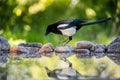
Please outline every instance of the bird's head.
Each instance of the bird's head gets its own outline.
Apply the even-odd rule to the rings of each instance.
[[[54,25],[49,25],[46,30],[45,35],[47,35],[51,32],[55,32],[56,31],[56,27],[55,29]]]
[[[53,27],[49,26],[48,26],[45,33],[46,36],[50,33],[52,29],[51,28]]]

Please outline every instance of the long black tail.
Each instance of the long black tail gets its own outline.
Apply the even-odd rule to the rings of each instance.
[[[111,18],[104,18],[106,19],[97,20],[99,21],[85,23],[81,24],[83,26],[95,24],[99,23],[108,22],[106,21],[111,20]]]

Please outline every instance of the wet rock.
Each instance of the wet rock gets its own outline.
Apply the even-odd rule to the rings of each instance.
[[[74,52],[76,53],[80,53],[89,54],[91,52],[87,49],[75,49]]]
[[[117,37],[117,38],[110,43],[110,45],[117,42],[120,42],[120,36]]]
[[[7,40],[8,39],[3,38],[5,37],[0,36],[0,66],[1,66],[8,61],[8,60],[10,56],[9,54],[10,46]]]
[[[67,45],[65,46],[57,46],[55,49],[55,54],[61,58],[66,58],[72,55],[74,53],[72,53],[74,49],[73,48],[73,47]]]
[[[5,51],[9,51],[10,50],[10,46],[8,42],[4,37],[0,36],[0,51],[4,50]]]
[[[18,46],[30,47],[34,47],[41,48],[42,46],[42,44],[40,43],[32,42],[30,43],[20,43]]]
[[[58,52],[54,53],[61,58],[67,58],[71,56],[72,55],[74,54],[72,52],[64,53],[56,53]]]
[[[91,58],[91,54],[89,50],[87,49],[75,49],[75,53],[77,58]]]
[[[83,49],[91,49],[94,45],[94,43],[87,41],[80,41],[76,43],[76,48]]]
[[[36,54],[42,54],[44,56],[51,56],[53,54],[54,50],[54,49],[51,43],[46,43],[48,44],[44,44]]]
[[[55,52],[60,53],[65,53],[72,52],[73,51],[73,47],[67,45],[65,46],[58,46],[55,48]]]
[[[10,57],[9,53],[6,53],[1,56],[0,57],[0,67],[4,65],[9,59]]]
[[[91,48],[91,55],[95,56],[96,58],[100,58],[104,56],[105,56],[105,54],[106,46],[102,44],[98,44],[94,46]]]
[[[105,52],[110,53],[114,53],[112,52],[116,53],[120,53],[120,36],[118,37],[110,43],[107,47],[107,51]]]
[[[107,47],[106,55],[110,58],[116,63],[120,65],[120,36],[118,37],[110,43]]]
[[[107,53],[120,53],[120,42],[117,42],[113,43],[107,46]]]
[[[19,46],[15,46],[11,48],[10,51],[11,55],[15,57],[17,56],[18,58],[21,54],[23,57],[27,57],[33,54],[33,55],[37,52],[38,52],[40,48],[34,47],[29,47]]]

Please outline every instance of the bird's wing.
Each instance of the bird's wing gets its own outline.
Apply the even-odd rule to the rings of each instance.
[[[57,28],[60,30],[66,29],[70,27],[70,23],[74,20],[63,20],[56,23],[57,24]]]
[[[62,21],[58,21],[57,24],[69,24],[74,20],[60,20]]]
[[[63,30],[69,28],[69,24],[61,24],[56,27],[60,30]]]

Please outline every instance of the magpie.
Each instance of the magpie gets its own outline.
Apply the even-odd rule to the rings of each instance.
[[[68,39],[63,42],[65,42],[64,46],[65,45],[72,40],[72,36],[76,34],[76,33],[81,27],[94,24],[106,22],[109,20],[111,20],[111,18],[103,18],[105,19],[101,19],[93,22],[86,22],[86,19],[80,20],[81,19],[67,20],[62,20],[52,24],[48,25],[48,27],[47,27],[45,35],[47,35],[51,32],[57,34],[64,35],[68,36]]]

